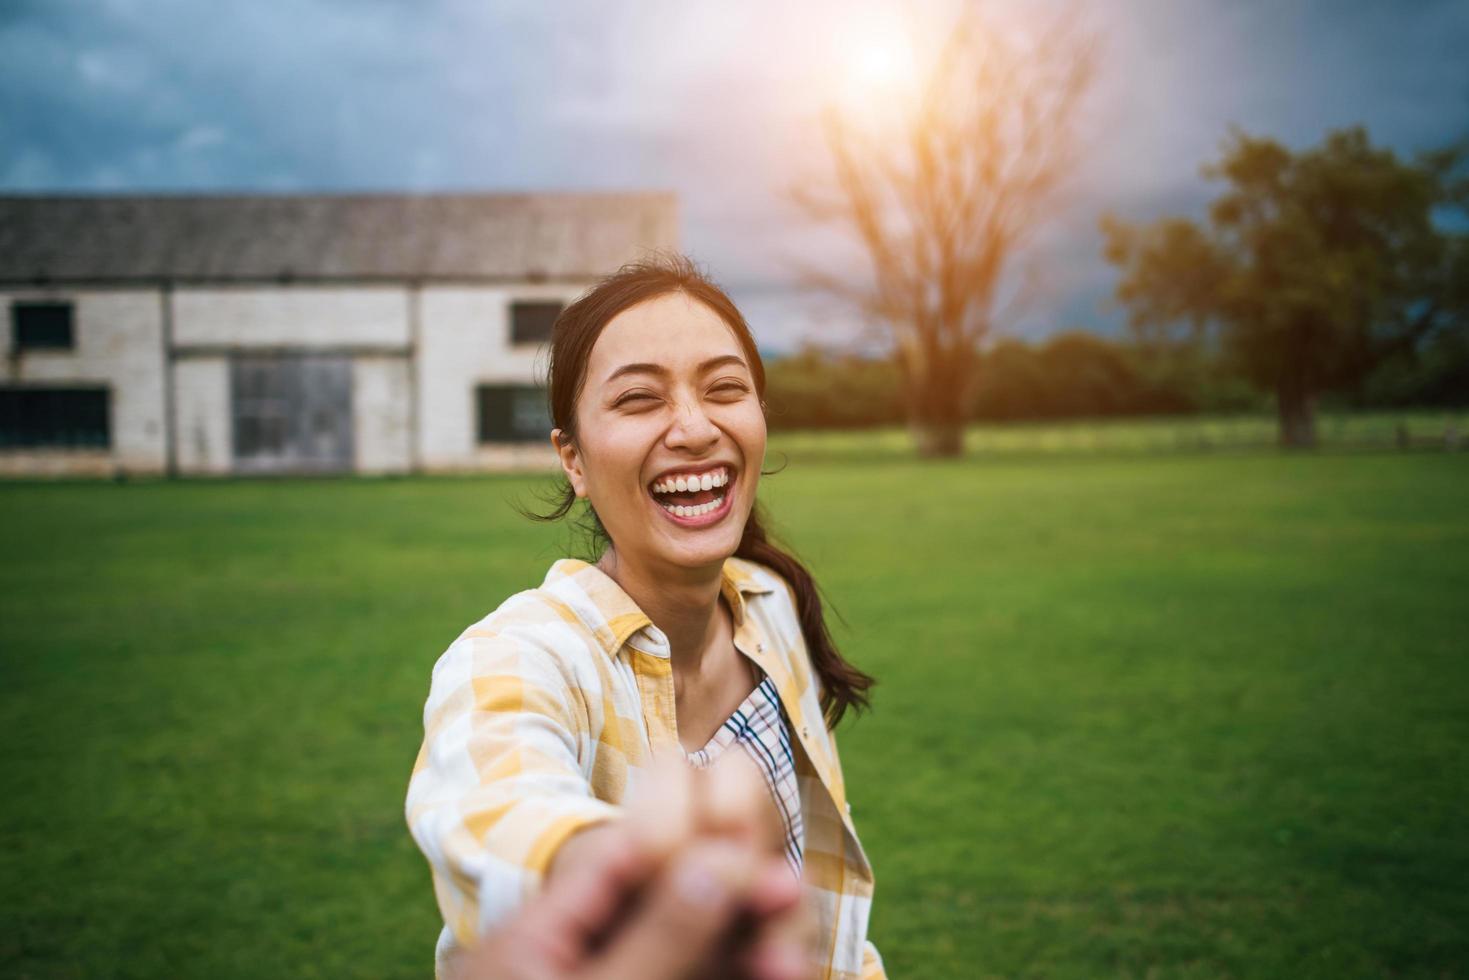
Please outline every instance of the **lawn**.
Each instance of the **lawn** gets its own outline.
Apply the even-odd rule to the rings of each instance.
[[[872,932],[894,977],[1460,977],[1469,964],[1469,455],[1444,453],[1081,455],[923,463],[882,456],[805,460],[794,450],[791,465],[762,488],[775,520],[813,567],[847,624],[836,633],[848,655],[881,678],[873,711],[840,733],[854,815],[879,877]],[[538,485],[527,477],[428,480],[0,485],[0,722],[6,734],[0,771],[0,974],[15,977],[423,977],[439,924],[426,872],[400,812],[431,663],[460,629],[539,576],[569,542],[564,532],[527,523],[507,506]]]

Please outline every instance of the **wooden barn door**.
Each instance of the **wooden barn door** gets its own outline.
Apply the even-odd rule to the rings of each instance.
[[[242,473],[319,473],[351,471],[353,460],[350,358],[345,356],[300,354],[236,355],[231,360],[231,387],[235,471]]]

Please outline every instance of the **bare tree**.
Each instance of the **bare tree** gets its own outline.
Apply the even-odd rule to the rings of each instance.
[[[1074,165],[1077,108],[1095,72],[1096,42],[1067,10],[1025,34],[1010,32],[968,3],[924,67],[894,129],[861,125],[853,111],[829,107],[823,119],[833,174],[828,182],[794,189],[795,201],[810,218],[835,224],[855,236],[870,263],[870,275],[861,284],[827,271],[805,269],[807,282],[842,295],[890,333],[904,379],[910,425],[921,455],[960,455],[966,410],[976,378],[980,345],[994,326],[1003,274],[1053,202],[1055,190]]]

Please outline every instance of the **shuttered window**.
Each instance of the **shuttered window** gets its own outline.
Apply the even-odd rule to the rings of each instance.
[[[352,468],[354,453],[350,359],[344,356],[297,353],[274,355],[235,355],[231,360],[231,393],[233,426],[234,468],[241,473],[347,472]]]
[[[103,387],[4,387],[0,391],[0,448],[107,448],[110,444],[108,389]]]
[[[548,411],[545,388],[529,385],[486,385],[477,387],[478,443],[517,442],[535,442],[548,439],[552,425]]]

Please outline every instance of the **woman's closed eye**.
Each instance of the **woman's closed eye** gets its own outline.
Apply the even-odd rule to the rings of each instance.
[[[748,386],[738,380],[730,380],[718,383],[711,390],[711,394],[715,394],[725,398],[740,397],[749,392]]]
[[[624,408],[643,409],[661,400],[656,394],[643,390],[637,390],[625,393],[614,400],[612,404],[612,408]],[[731,379],[717,384],[709,390],[709,395],[725,401],[735,401],[749,393],[750,387],[741,381]]]
[[[656,396],[646,391],[632,391],[619,396],[613,403],[613,408],[632,407],[643,407],[658,400]]]

